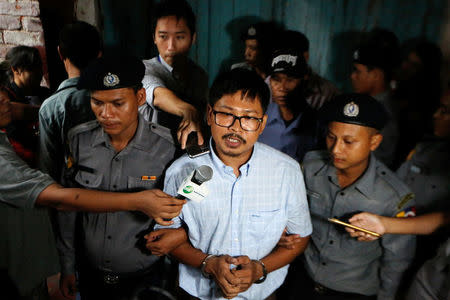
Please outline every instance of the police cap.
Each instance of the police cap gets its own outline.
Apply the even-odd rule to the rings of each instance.
[[[135,57],[129,56],[123,56],[121,57],[110,57],[106,58],[102,57],[94,60],[82,71],[77,87],[78,89],[99,90],[107,90],[139,86],[142,82],[145,72],[145,67],[142,61]]]
[[[270,73],[272,74],[280,72],[280,73],[284,73],[290,76],[301,78],[307,73],[307,65],[303,54],[296,50],[292,49],[286,49],[284,50],[279,50],[274,53],[272,57],[270,68]]]
[[[399,62],[398,51],[392,47],[378,45],[375,43],[364,43],[357,48],[353,53],[353,62],[368,66],[382,69],[384,71],[390,71],[397,66]]]
[[[381,103],[369,95],[357,94],[343,94],[337,96],[333,99],[324,105],[320,111],[320,119],[326,122],[339,122],[353,124],[373,128],[380,130],[384,127],[389,118],[386,110]]]

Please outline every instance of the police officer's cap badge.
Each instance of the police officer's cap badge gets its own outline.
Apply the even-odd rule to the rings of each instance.
[[[256,28],[254,27],[250,27],[248,30],[248,35],[251,36],[255,36],[256,34]]]
[[[104,86],[109,87],[113,87],[119,84],[120,81],[118,76],[109,72],[108,73],[103,79],[103,82]]]
[[[360,54],[359,55],[359,50],[355,50],[357,51],[354,51],[353,55],[353,59],[355,60],[359,60]]]
[[[359,106],[352,101],[353,102],[348,103],[344,106],[343,113],[345,116],[352,117],[357,117],[359,113]]]

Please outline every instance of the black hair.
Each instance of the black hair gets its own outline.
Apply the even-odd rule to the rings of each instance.
[[[270,93],[266,84],[262,78],[253,71],[238,68],[230,71],[223,72],[216,77],[211,87],[209,95],[209,104],[213,107],[217,101],[225,95],[232,95],[239,91],[242,91],[242,99],[250,99],[254,100],[258,97],[264,113],[266,112],[269,102]]]
[[[8,80],[11,81],[13,80],[13,73],[11,68],[15,70],[20,70],[31,71],[38,70],[42,71],[42,61],[38,49],[34,47],[24,46],[20,45],[13,48],[8,51],[5,57],[5,61],[1,63],[1,67],[0,68],[5,77],[1,79],[3,83]]]
[[[61,31],[59,37],[59,48],[61,56],[70,60],[71,63],[81,70],[85,68],[91,60],[97,58],[103,47],[101,38],[99,33],[95,27],[83,21],[78,21],[71,24],[65,25]]]
[[[154,34],[156,29],[156,25],[159,19],[170,16],[175,16],[177,20],[184,19],[192,35],[196,32],[196,18],[194,13],[190,5],[184,0],[163,0],[155,6],[155,10],[152,28]]]

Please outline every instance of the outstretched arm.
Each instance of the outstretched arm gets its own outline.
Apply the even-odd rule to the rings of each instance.
[[[354,215],[349,221],[351,224],[376,232],[382,235],[386,233],[397,234],[412,234],[423,235],[430,234],[443,225],[450,223],[450,212],[435,212],[419,216],[406,218],[401,218],[387,217],[365,212]],[[370,241],[378,238],[359,231],[348,228],[346,229],[352,237],[356,237],[362,241]]]
[[[73,188],[64,188],[57,184],[51,184],[40,193],[35,203],[38,205],[44,205],[53,207],[59,210],[82,210],[96,212],[129,211],[140,211],[153,218],[161,225],[170,225],[173,221],[166,221],[163,219],[172,219],[178,215],[186,201],[174,198],[159,190],[149,190],[133,193],[121,193],[105,192]]]
[[[200,145],[204,143],[203,136],[201,132],[201,120],[202,116],[199,115],[199,113],[195,107],[179,98],[170,90],[164,87],[158,87],[154,89],[154,100],[153,104],[160,109],[169,113],[182,117],[182,120],[179,126],[177,133],[177,137],[181,145],[182,149],[184,149],[186,145],[187,138],[190,132],[195,131],[197,132],[198,140],[198,144]]]

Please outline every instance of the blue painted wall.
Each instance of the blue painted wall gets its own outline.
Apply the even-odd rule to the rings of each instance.
[[[441,35],[440,29],[443,22],[447,1],[443,0],[277,0],[188,0],[197,16],[198,31],[196,44],[191,51],[191,57],[201,65],[210,74],[211,82],[221,69],[227,68],[233,63],[241,60],[243,44],[239,39],[239,35],[245,27],[252,23],[271,20],[283,24],[286,28],[301,31],[310,39],[310,64],[315,71],[336,83],[340,87],[346,89],[348,85],[348,78],[351,66],[351,50],[355,45],[361,32],[368,31],[374,27],[381,27],[392,30],[402,41],[413,37],[424,36],[437,43]],[[149,23],[153,1],[141,0],[102,0],[103,7],[105,44],[129,51],[141,57],[148,57],[154,55],[149,27]]]

